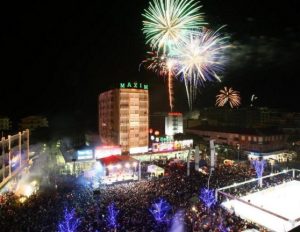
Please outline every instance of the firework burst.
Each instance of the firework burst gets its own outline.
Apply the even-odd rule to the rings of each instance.
[[[177,61],[177,75],[181,76],[185,83],[189,106],[192,110],[192,105],[195,98],[199,86],[203,86],[205,81],[220,81],[219,73],[222,73],[224,64],[226,60],[224,53],[229,46],[227,42],[228,37],[222,37],[218,32],[221,28],[215,32],[214,32],[205,28],[197,34],[190,34],[189,38],[178,45],[180,46],[173,48],[171,53],[173,58],[174,56]]]
[[[216,106],[221,107],[223,107],[226,103],[230,103],[229,104],[231,108],[238,107],[241,103],[241,99],[238,91],[233,90],[232,88],[227,88],[225,85],[224,89],[221,89],[219,93],[216,97]]]
[[[145,11],[143,15],[145,19],[143,22],[143,32],[146,37],[146,43],[151,45],[151,47],[159,50],[163,49],[163,53],[166,53],[167,48],[177,44],[193,30],[197,30],[203,25],[205,25],[202,14],[198,12],[201,7],[195,0],[153,0]]]
[[[155,51],[150,51],[152,52],[147,52],[148,56],[144,61],[141,62],[143,63],[148,70],[151,70],[160,76],[163,77],[167,78],[168,82],[168,89],[169,103],[171,111],[173,111],[174,103],[173,81],[173,78],[175,74],[175,69],[176,60],[171,58],[166,55],[159,55],[159,53]]]
[[[151,52],[147,52],[147,58],[141,62],[143,63],[147,69],[152,71],[159,75],[159,76],[166,77],[168,76],[168,69],[167,60],[167,56],[161,55],[160,55],[155,51],[149,51]]]

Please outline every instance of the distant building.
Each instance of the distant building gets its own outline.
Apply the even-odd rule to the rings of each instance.
[[[206,108],[200,111],[200,116],[201,124],[204,124],[218,126],[244,127],[250,128],[255,127],[265,127],[276,126],[283,123],[282,113],[279,110],[271,109],[264,107],[254,108],[250,107],[235,109],[211,107],[212,108]]]
[[[28,130],[32,131],[38,128],[47,128],[48,126],[48,122],[47,118],[43,116],[33,115],[34,116],[29,116],[21,119],[21,121],[19,125],[21,130],[30,129]]]
[[[99,136],[97,132],[89,132],[85,133],[85,145],[88,146],[95,146],[99,145]]]
[[[154,134],[154,132],[157,132],[161,136],[165,135],[165,119],[168,114],[169,113],[163,112],[154,112],[156,113],[151,113],[149,116],[149,122],[150,126],[149,131],[150,134]]]
[[[102,144],[107,145],[120,145],[122,149],[122,152],[136,153],[148,151],[149,121],[149,102],[148,85],[144,85],[140,83],[133,83],[129,82],[127,83],[121,83],[120,88],[107,91],[99,95],[99,133]]]
[[[168,136],[174,136],[174,135],[179,133],[183,133],[183,118],[182,113],[176,112],[172,112],[167,114],[169,115],[165,117],[165,134]]]
[[[11,129],[11,122],[9,118],[7,117],[0,116],[0,130],[2,131],[6,131]]]
[[[279,131],[274,129],[268,128],[262,128],[258,129],[250,128],[225,128],[213,126],[198,126],[196,127],[187,129],[186,132],[188,133],[195,134],[202,137],[207,141],[211,140],[215,140],[215,144],[219,144],[228,145],[235,147],[248,153],[265,154],[269,154],[271,153],[285,150],[287,148],[286,139],[286,135]]]

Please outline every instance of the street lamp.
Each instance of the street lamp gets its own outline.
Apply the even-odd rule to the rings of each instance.
[[[271,172],[273,175],[273,172],[274,160],[272,160],[274,159],[270,160],[271,168]]]
[[[237,148],[238,156],[238,163],[239,161],[239,156],[240,148],[240,144],[237,144]]]
[[[75,163],[77,159],[76,158],[72,158],[73,164],[73,174],[76,175],[75,170],[75,165],[76,167]]]

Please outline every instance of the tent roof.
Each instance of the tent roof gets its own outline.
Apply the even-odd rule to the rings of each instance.
[[[129,156],[125,155],[112,155],[104,158],[101,158],[99,159],[102,164],[106,166],[108,165],[120,163],[127,162],[137,162],[139,161]]]
[[[149,173],[150,172],[164,172],[164,168],[160,167],[156,165],[149,165],[147,169]]]

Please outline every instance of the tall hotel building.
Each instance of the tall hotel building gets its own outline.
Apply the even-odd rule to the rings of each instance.
[[[99,95],[99,133],[101,142],[105,145],[120,145],[123,152],[129,152],[130,154],[148,152],[149,110],[149,103],[148,86],[140,83],[133,83],[129,82],[127,83],[121,83],[120,88],[107,91]]]

